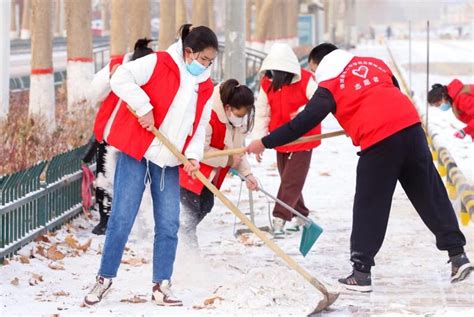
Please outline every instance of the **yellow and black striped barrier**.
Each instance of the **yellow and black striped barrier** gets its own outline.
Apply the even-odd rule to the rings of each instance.
[[[445,185],[450,199],[454,200],[460,197],[461,207],[459,215],[460,217],[460,222],[464,225],[468,225],[470,220],[474,223],[474,186],[468,183],[464,175],[457,165],[447,148],[438,143],[438,135],[430,126],[429,133],[426,135],[428,143],[431,149],[433,159],[437,164],[437,169],[441,177],[446,177]],[[411,100],[419,113],[422,122],[426,122],[423,114],[421,114],[417,105],[411,96],[410,90],[395,61],[394,57],[388,44],[387,43],[387,48],[399,80],[405,92]]]
[[[474,222],[474,187],[468,183],[466,179],[447,149],[439,144],[436,139],[437,133],[428,134],[428,138],[433,153],[436,153],[435,158],[436,156],[437,168],[441,177],[446,177],[445,185],[451,200],[457,199],[459,196],[461,203],[460,220],[463,225],[468,225],[470,220]]]

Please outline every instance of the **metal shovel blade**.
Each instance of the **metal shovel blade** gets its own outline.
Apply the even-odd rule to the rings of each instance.
[[[312,247],[323,231],[323,229],[318,225],[312,221],[308,221],[304,226],[301,238],[300,246],[299,250],[303,256],[306,256]]]

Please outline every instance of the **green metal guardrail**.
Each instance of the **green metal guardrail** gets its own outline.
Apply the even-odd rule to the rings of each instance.
[[[82,178],[81,159],[85,151],[85,146],[57,155],[49,161],[40,162],[26,170],[0,177],[0,259],[9,256],[41,234],[59,227],[65,222],[75,216],[82,211],[81,198],[81,182]]]

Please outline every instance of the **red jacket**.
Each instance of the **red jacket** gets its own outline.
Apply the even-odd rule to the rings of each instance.
[[[212,111],[211,118],[209,123],[212,128],[212,134],[210,144],[210,146],[218,149],[223,150],[225,146],[224,143],[226,132],[226,125],[220,121],[215,111]],[[200,195],[204,187],[204,185],[200,180],[191,178],[180,166],[179,173],[180,171],[180,186],[199,195]],[[217,168],[217,172],[215,176],[212,181],[217,188],[220,188],[230,167],[223,168]],[[201,163],[200,166],[200,170],[206,178],[209,178],[214,168],[214,167]]]
[[[391,71],[383,61],[375,58],[365,57],[354,57],[337,77],[320,82],[318,86],[328,89],[333,95],[336,105],[335,117],[350,137],[355,145],[365,149],[405,128],[420,122],[417,112],[410,100],[393,84]]]
[[[448,95],[452,98],[453,102],[452,108],[455,115],[458,119],[468,125],[462,130],[467,134],[474,138],[474,85],[465,85],[460,81],[458,79],[454,79],[448,86]]]
[[[180,86],[180,76],[178,67],[170,55],[166,52],[157,52],[157,62],[155,68],[151,77],[147,83],[141,87],[149,97],[153,108],[153,112],[155,123],[155,127],[158,129],[165,118],[167,113]],[[154,139],[154,135],[141,127],[137,119],[127,107],[126,103],[122,101],[119,106],[119,108],[111,126],[110,132],[107,138],[107,142],[119,150],[138,160],[141,160]],[[199,84],[195,118],[192,133],[187,139],[182,152],[184,152],[199,124],[200,119],[206,103],[211,96],[213,91],[213,85],[211,79]],[[100,122],[95,123],[99,126],[105,126],[110,117],[100,117]]]
[[[291,120],[290,115],[298,111],[300,107],[305,106],[309,100],[306,95],[306,89],[312,74],[302,68],[301,73],[301,80],[290,85],[286,85],[277,91],[268,91],[271,84],[270,79],[266,76],[263,77],[261,83],[262,89],[266,92],[271,113],[271,116],[269,126],[269,131],[271,132]],[[321,141],[314,141],[295,145],[275,147],[278,152],[295,152],[309,150],[321,145]],[[321,126],[319,125],[308,132],[305,136],[320,134],[321,132]]]
[[[96,115],[94,126],[94,132],[96,140],[101,143],[103,140],[105,128],[108,120],[111,116],[113,111],[119,100],[118,96],[117,96],[111,91],[106,98],[102,103]],[[109,69],[110,75],[116,65],[121,65],[123,62],[124,56],[119,56],[121,57],[116,57],[111,59],[109,63]]]

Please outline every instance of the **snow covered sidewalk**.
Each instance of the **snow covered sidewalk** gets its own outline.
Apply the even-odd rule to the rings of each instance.
[[[219,202],[199,227],[198,233],[201,245],[201,254],[189,254],[179,247],[175,268],[173,286],[174,292],[184,300],[184,307],[176,308],[154,306],[151,302],[151,271],[153,219],[149,204],[150,196],[146,196],[132,234],[117,277],[111,291],[96,308],[81,307],[82,299],[93,283],[99,264],[104,237],[93,236],[90,232],[96,222],[80,217],[53,236],[49,236],[24,248],[19,256],[0,268],[0,316],[85,315],[89,316],[220,315],[233,315],[304,316],[315,307],[320,298],[316,290],[298,275],[289,269],[267,248],[252,236],[238,240],[233,237],[234,216]],[[392,212],[384,245],[376,258],[377,265],[373,269],[374,293],[366,294],[343,291],[326,316],[408,315],[472,315],[474,308],[474,276],[462,283],[453,285],[449,283],[450,266],[447,262],[447,254],[436,250],[434,238],[425,226],[401,189],[397,186],[392,205]],[[304,192],[307,205],[314,210],[310,216],[326,230],[305,259],[298,253],[299,233],[277,242],[281,247],[318,278],[335,286],[337,278],[344,277],[352,270],[349,260],[349,242],[357,160],[356,151],[348,138],[344,136],[323,141],[323,145],[314,151],[311,167]],[[269,191],[275,193],[279,184],[274,151],[265,151],[263,164],[258,164],[252,159],[255,174]],[[267,202],[262,194],[255,194],[258,226],[268,225]],[[241,182],[234,177],[224,183],[223,191],[236,203]],[[467,252],[474,260],[474,226],[462,227],[468,241]],[[356,53],[367,55],[387,53],[384,47],[365,47]],[[333,118],[329,117],[323,124],[323,132],[335,131],[340,128]],[[248,207],[247,192],[244,188],[240,207],[245,211]],[[50,247],[57,244],[56,249]]]

